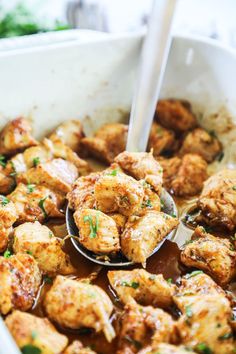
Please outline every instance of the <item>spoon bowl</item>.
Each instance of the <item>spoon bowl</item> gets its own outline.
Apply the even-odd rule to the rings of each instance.
[[[112,267],[126,267],[134,264],[133,262],[128,260],[122,253],[121,251],[114,256],[109,258],[109,260],[103,259],[101,255],[96,254],[86,249],[78,240],[79,236],[79,231],[74,221],[73,214],[74,212],[67,205],[66,214],[66,224],[68,233],[71,237],[72,242],[77,251],[89,260],[100,265]],[[177,217],[178,212],[174,201],[170,194],[164,189],[162,191],[161,198],[163,202],[163,206],[162,211],[167,214],[172,216],[174,215]],[[160,248],[166,239],[172,240],[175,234],[175,230],[171,231],[155,248],[150,256],[157,252]]]

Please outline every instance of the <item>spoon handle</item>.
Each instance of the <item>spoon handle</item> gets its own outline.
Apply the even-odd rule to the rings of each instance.
[[[139,76],[137,80],[136,89],[132,104],[127,144],[126,149],[131,152],[135,151],[140,152],[146,151],[147,144],[156,105],[159,95],[163,77],[166,66],[171,40],[170,34],[172,21],[177,0],[153,0],[153,5],[146,37],[143,46],[141,56],[139,72]]]

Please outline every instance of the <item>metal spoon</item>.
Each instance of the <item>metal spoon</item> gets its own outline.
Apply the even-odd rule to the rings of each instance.
[[[148,31],[145,39],[141,56],[141,60],[135,94],[133,99],[129,127],[127,146],[126,150],[139,152],[146,151],[147,144],[156,105],[159,95],[161,85],[167,61],[170,44],[170,35],[171,25],[175,7],[177,0],[154,0],[150,18]],[[115,258],[111,258],[108,260],[100,259],[97,255],[83,247],[77,240],[72,237],[72,242],[77,250],[85,257],[93,262],[103,265],[116,267],[127,266],[134,263],[126,259],[122,253],[118,254]],[[170,215],[177,215],[177,208],[172,198],[167,191],[163,190],[161,197],[164,205],[163,211]],[[73,218],[73,211],[67,207],[66,214],[66,221],[68,233],[73,236],[78,236],[79,232]],[[154,254],[161,246],[165,240],[173,238],[175,233],[173,230],[164,240],[157,245],[152,254]]]

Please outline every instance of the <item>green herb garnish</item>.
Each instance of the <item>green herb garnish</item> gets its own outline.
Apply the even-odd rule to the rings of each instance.
[[[124,339],[130,343],[130,344],[134,345],[137,350],[140,350],[142,348],[142,344],[138,341],[134,339],[127,335],[123,337],[125,338]]]
[[[44,204],[45,200],[49,197],[46,196],[46,197],[40,200],[38,204],[41,209],[43,212],[45,218],[47,218],[47,216],[48,216],[44,206]]]
[[[213,354],[213,351],[204,343],[198,343],[200,344],[196,345],[195,349],[201,353],[202,354]]]
[[[2,195],[0,195],[0,201],[2,206],[5,206],[10,203],[10,200],[6,197]]]
[[[190,318],[193,316],[193,313],[190,305],[189,305],[185,307],[186,315],[189,319]]]
[[[4,169],[6,166],[6,157],[4,155],[0,155],[0,164]]]
[[[219,340],[225,340],[229,339],[233,337],[233,335],[230,331],[230,333],[227,333],[218,337]]]
[[[84,222],[89,222],[90,232],[89,238],[90,236],[90,238],[94,238],[98,235],[97,234],[99,227],[98,215],[96,215],[96,220],[94,225],[93,220],[93,219],[91,215],[86,215],[85,217],[84,215],[84,219],[83,217]]]
[[[3,256],[5,256],[3,257],[7,259],[8,257],[9,259],[12,254],[10,250],[8,249],[4,252]]]
[[[203,271],[199,270],[195,270],[197,271],[194,271],[190,273],[185,275],[186,280],[187,279],[191,278],[200,274],[203,274]]]
[[[35,188],[35,184],[28,184],[27,187],[28,193],[30,193],[34,192]]]
[[[167,281],[168,284],[172,284],[173,281],[172,278],[168,278]]]
[[[37,332],[36,331],[32,331],[31,334],[31,336],[33,340],[37,338]]]
[[[232,188],[235,192],[236,190],[236,186],[235,184]]]
[[[143,202],[141,206],[142,208],[147,207],[148,208],[152,208],[152,204],[149,198],[147,201]]]
[[[29,250],[27,250],[26,253],[32,256],[34,254]]]
[[[107,173],[107,175],[112,176],[117,176],[118,171],[116,170],[118,169],[116,169],[112,170],[112,171]]]
[[[53,236],[53,234],[50,230],[49,232],[49,238],[52,238]]]
[[[35,157],[34,159],[33,157],[33,166],[36,167],[39,163],[40,165],[40,158],[39,157]]]
[[[134,281],[130,282],[132,283],[125,282],[127,281],[122,281],[121,284],[121,286],[130,287],[134,289],[137,289],[139,287],[139,283]]]
[[[48,284],[52,284],[53,281],[52,278],[46,275],[45,275],[43,279],[44,279],[44,282]]]
[[[28,345],[23,346],[21,349],[22,354],[40,354],[42,353],[41,349],[31,344],[26,344]]]

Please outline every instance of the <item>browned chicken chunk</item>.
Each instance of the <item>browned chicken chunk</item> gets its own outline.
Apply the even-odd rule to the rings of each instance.
[[[0,134],[0,154],[7,155],[12,155],[16,153],[29,147],[37,144],[36,140],[32,136],[32,128],[28,120],[20,117],[13,120],[6,124],[6,125],[3,129]]]
[[[90,155],[103,161],[108,164],[112,162],[117,155],[121,152],[125,150],[127,137],[128,126],[120,123],[109,123],[104,125],[95,133],[93,137],[86,137],[81,140],[81,148],[89,152]]]
[[[198,201],[198,205],[201,210],[204,221],[213,226],[221,226],[233,231],[236,227],[236,170],[224,169],[212,176],[204,183],[204,187]]]
[[[8,243],[8,237],[10,233],[12,230],[12,226],[17,219],[18,215],[15,206],[7,197],[0,195],[0,252],[4,252],[6,248]]]
[[[147,258],[151,255],[155,248],[172,230],[176,228],[179,222],[177,218],[168,215],[154,210],[146,211],[143,214],[132,216],[129,218],[124,231],[121,237],[121,247],[122,251],[127,258],[132,261],[136,263],[142,263],[144,266]]]
[[[111,213],[106,215],[110,216],[115,222],[116,226],[118,230],[119,236],[122,233],[125,227],[125,225],[127,221],[127,217],[121,214],[117,213]]]
[[[78,152],[79,152],[80,148],[80,144],[81,140],[84,136],[83,128],[81,122],[78,120],[68,120],[59,125],[55,130],[49,137],[49,139],[55,142],[60,141],[64,144],[70,147],[73,151]]]
[[[12,314],[8,315],[5,322],[9,330],[20,349],[24,352],[28,347],[28,351],[32,345],[32,351],[38,349],[37,353],[47,353],[60,354],[65,348],[67,346],[68,340],[66,336],[59,333],[47,318],[40,318],[28,313],[22,312],[15,309]]]
[[[0,257],[0,312],[5,315],[13,309],[18,309],[24,311],[28,310],[32,307],[41,283],[41,273],[38,266],[36,261],[30,254],[19,254],[11,256],[8,258]]]
[[[142,348],[150,344],[151,343],[156,344],[160,342],[169,342],[172,338],[174,334],[174,323],[170,315],[160,309],[156,309],[151,306],[144,307],[134,302],[136,301],[132,301],[125,306],[124,314],[121,319],[121,329],[119,333],[118,353],[120,354],[124,353],[131,354],[136,353]]]
[[[230,304],[223,291],[210,277],[199,271],[195,271],[182,278],[182,282],[174,298],[174,300],[181,311],[182,315],[176,325],[182,343],[188,347],[192,348],[198,352],[202,353],[201,349],[205,348],[205,352],[217,354],[226,354],[233,353],[234,349],[232,330],[229,324],[231,316],[231,309]]]
[[[125,172],[129,174],[135,178],[139,180],[144,180],[151,185],[155,192],[157,192],[160,196],[162,185],[162,168],[158,162],[154,158],[152,153],[133,153],[125,151],[117,156],[115,160]]]
[[[76,329],[83,327],[93,328],[97,332],[102,331],[109,342],[115,337],[114,329],[110,323],[109,318],[113,310],[113,306],[108,296],[100,287],[83,282],[63,277],[64,276],[57,276],[51,288],[47,293],[44,300],[44,305],[49,318],[56,322],[61,326]]]
[[[172,193],[177,196],[183,197],[188,196],[196,195],[201,191],[203,187],[203,182],[208,178],[207,169],[207,164],[204,159],[200,156],[195,154],[187,154],[182,157],[184,158],[175,157],[168,159],[160,159],[159,161],[163,168],[164,174],[164,186]]]
[[[43,185],[53,190],[55,190],[61,193],[67,193],[71,190],[71,186],[78,176],[78,171],[74,164],[68,161],[64,160],[60,158],[44,163],[39,163],[36,167],[30,168],[27,172],[23,174],[19,180],[25,183],[32,183],[36,184]]]
[[[42,225],[37,221],[33,223],[25,223],[15,228],[13,234],[14,238],[13,245],[13,249],[15,253],[29,253],[35,258],[38,263],[39,267],[43,273],[54,274],[64,274],[64,275],[73,273],[75,270],[70,261],[69,257],[62,249],[63,244],[63,240],[56,238],[50,229],[46,226]]]
[[[84,347],[82,343],[80,341],[76,340],[70,344],[63,353],[64,354],[97,354],[89,347]]]
[[[164,343],[160,343],[152,347],[148,347],[138,352],[138,354],[196,354],[196,352],[193,352],[190,348],[182,346],[176,346],[169,344]],[[204,351],[201,353],[204,354]]]
[[[125,304],[129,302],[130,298],[132,298],[143,305],[151,305],[157,307],[168,308],[172,303],[172,297],[175,291],[175,286],[170,284],[164,279],[162,274],[152,274],[143,269],[135,269],[131,271],[127,270],[109,271],[108,276],[109,281],[112,287],[116,292],[120,300]]]
[[[94,195],[96,202],[97,208],[103,212],[108,213],[114,212],[118,212],[124,215],[128,216],[133,214],[138,211],[142,204],[144,196],[144,190],[142,185],[137,181],[133,178],[121,172],[117,172],[115,175],[109,174],[105,174],[98,179],[95,184]]]
[[[94,190],[95,182],[100,178],[101,174],[100,172],[96,172],[88,175],[89,176],[84,176],[80,177],[76,180],[72,186],[72,190],[67,194],[67,198],[69,203],[69,207],[74,210],[76,209],[89,208],[94,208],[95,204]]]
[[[151,129],[150,135],[149,137],[148,148],[149,152],[152,148],[153,150],[153,155],[156,156],[160,155],[167,152],[168,153],[175,151],[178,146],[178,142],[175,138],[175,136],[174,132],[163,127],[155,122],[153,122]]]
[[[201,155],[200,156],[209,163],[213,161],[217,155],[221,152],[222,148],[222,147],[218,139],[214,136],[209,134],[208,132],[201,128],[197,128],[192,131],[188,133],[183,142],[183,144],[180,150],[180,155],[182,156],[189,153]]]
[[[191,106],[188,102],[183,100],[169,99],[163,99],[158,102],[156,109],[156,114],[158,122],[162,125],[168,129],[171,129],[177,132],[184,132],[193,129],[197,124],[196,118],[192,112]]]
[[[44,186],[37,185],[33,184],[26,184],[20,183],[12,193],[8,195],[9,200],[10,200],[14,203],[18,216],[17,223],[32,222],[36,220],[42,222],[48,218],[63,218],[64,214],[62,213],[61,208],[64,202],[62,196],[53,192]]]
[[[230,282],[230,281],[236,273],[236,253],[232,244],[229,240],[224,238],[216,237],[206,232],[204,228],[198,226],[191,238],[191,242],[186,245],[181,253],[181,260],[186,266],[199,268],[205,271],[214,278],[216,282],[223,286]]]
[[[74,214],[74,219],[77,226],[79,230],[79,238],[80,242],[84,247],[93,252],[99,254],[106,254],[106,255],[118,252],[120,250],[120,246],[119,233],[115,222],[112,218],[100,211],[92,209],[83,209],[81,210],[77,210]]]

